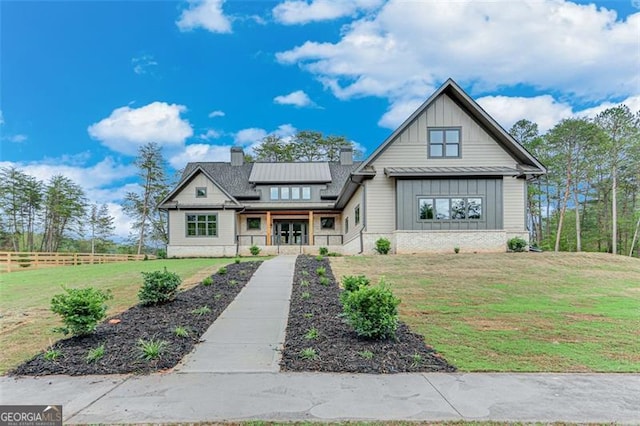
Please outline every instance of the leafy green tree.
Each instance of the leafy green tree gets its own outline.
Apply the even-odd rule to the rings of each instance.
[[[287,141],[278,136],[270,135],[264,138],[260,145],[254,148],[255,161],[284,162],[288,162],[301,161],[305,162],[320,161],[338,161],[339,157],[340,149],[344,147],[353,147],[353,143],[348,141],[342,136],[324,136],[321,132],[305,130],[297,133],[291,140]]]
[[[114,217],[110,215],[107,204],[104,204],[98,207],[98,204],[92,204],[88,216],[88,222],[90,234],[91,248],[91,254],[96,253],[96,246],[100,252],[102,249],[109,244],[109,238],[113,236],[115,228],[114,221]]]
[[[293,146],[282,139],[280,136],[270,135],[264,138],[259,146],[254,149],[254,156],[256,161],[273,162],[290,162],[294,160]]]
[[[53,252],[57,252],[63,238],[67,232],[81,233],[86,211],[87,202],[84,192],[80,186],[76,184],[68,178],[61,175],[57,175],[52,177],[45,189],[43,219],[43,237],[41,245],[41,251]]]
[[[138,175],[142,189],[141,193],[130,192],[126,194],[122,209],[134,219],[133,229],[137,232],[137,254],[141,254],[147,239],[168,243],[167,225],[166,215],[158,209],[158,205],[168,193],[169,187],[165,172],[165,161],[162,155],[160,147],[154,143],[149,143],[139,148],[135,164],[138,168]]]

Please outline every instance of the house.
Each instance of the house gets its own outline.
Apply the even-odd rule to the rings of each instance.
[[[231,148],[231,161],[227,163],[197,162],[188,164],[178,185],[160,205],[169,213],[169,256],[231,256],[248,253],[251,245],[260,247],[263,254],[317,252],[321,246],[343,254],[372,253],[379,237],[389,238],[394,253],[463,250],[486,251],[505,251],[507,239],[517,236],[528,240],[526,220],[526,181],[546,172],[545,167],[518,143],[450,78],[432,95],[363,162],[353,161],[351,148],[342,149],[338,162],[278,163],[245,163],[242,148]]]

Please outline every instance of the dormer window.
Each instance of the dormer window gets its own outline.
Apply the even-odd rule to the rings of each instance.
[[[196,187],[196,198],[206,198],[207,196],[207,188],[205,187]]]
[[[428,131],[428,148],[429,158],[459,158],[461,155],[461,128],[429,128]]]

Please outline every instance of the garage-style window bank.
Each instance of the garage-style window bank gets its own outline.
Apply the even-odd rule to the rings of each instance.
[[[418,197],[418,220],[478,220],[482,219],[482,198],[476,197]]]

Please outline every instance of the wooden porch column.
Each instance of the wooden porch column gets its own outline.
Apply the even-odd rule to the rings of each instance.
[[[271,220],[271,212],[267,210],[266,217],[266,244],[267,246],[271,245],[271,225],[272,227]]]
[[[309,226],[308,239],[309,237],[308,245],[313,245],[314,231],[314,220],[313,211],[309,211]]]

